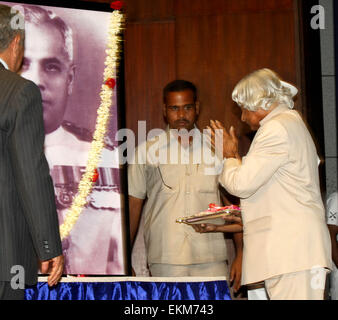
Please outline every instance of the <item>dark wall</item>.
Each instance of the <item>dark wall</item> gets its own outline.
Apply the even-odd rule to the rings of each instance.
[[[238,81],[246,74],[259,68],[266,67],[274,69],[285,79],[301,86],[299,61],[300,55],[296,21],[296,6],[293,0],[193,0],[163,0],[159,1],[147,0],[126,0],[128,20],[125,36],[125,78],[127,126],[136,131],[138,120],[147,120],[147,130],[154,128],[161,128],[165,126],[162,115],[162,89],[166,83],[177,78],[190,80],[198,86],[201,105],[200,127],[207,126],[209,119],[218,119],[227,125],[234,124],[241,135],[249,129],[240,122],[240,109],[231,101],[231,92]]]
[[[320,100],[321,95],[320,88],[313,90],[317,73],[310,70],[320,70],[319,38],[312,41],[308,23],[311,18],[309,11],[309,0],[151,0],[125,0],[127,19],[124,48],[126,123],[127,127],[137,132],[137,120],[147,120],[147,130],[165,127],[162,114],[162,89],[169,81],[180,78],[189,80],[197,84],[201,106],[201,114],[198,122],[201,128],[208,124],[209,119],[217,119],[225,123],[228,128],[233,123],[239,135],[245,135],[250,129],[240,121],[240,109],[231,101],[231,93],[237,82],[245,75],[259,68],[268,67],[278,72],[284,79],[297,85],[301,93],[295,106],[303,115],[315,132],[315,140],[322,140],[322,129],[315,125],[322,111]],[[312,103],[321,109],[315,115],[307,106]],[[95,2],[111,3],[109,0],[96,0]],[[317,1],[310,0],[312,5]]]

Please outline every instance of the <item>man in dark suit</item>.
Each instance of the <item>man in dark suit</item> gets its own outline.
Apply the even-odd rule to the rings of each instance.
[[[50,273],[47,283],[51,286],[56,284],[62,275],[63,265],[63,260],[58,221],[56,212],[53,186],[47,162],[43,153],[44,131],[41,96],[39,89],[34,83],[23,78],[16,74],[21,66],[24,50],[24,30],[18,21],[18,12],[12,12],[10,7],[0,5],[0,196],[0,299],[24,299],[24,284],[31,285],[36,283],[39,259],[42,273]]]

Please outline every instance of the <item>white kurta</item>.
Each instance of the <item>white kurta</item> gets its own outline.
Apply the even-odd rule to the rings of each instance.
[[[242,163],[236,159],[227,159],[219,179],[220,183],[232,194],[241,198],[242,213],[244,228],[244,242],[242,284],[255,283],[282,274],[311,269],[316,266],[331,268],[331,248],[329,235],[325,220],[325,214],[320,192],[318,168],[318,158],[312,138],[298,112],[289,109],[284,105],[280,105],[268,114],[262,121],[246,157],[242,158]]]

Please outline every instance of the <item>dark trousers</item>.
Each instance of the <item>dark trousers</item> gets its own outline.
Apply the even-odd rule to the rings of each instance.
[[[13,289],[10,282],[2,281],[0,281],[0,300],[24,300],[25,292],[25,290],[23,289]]]

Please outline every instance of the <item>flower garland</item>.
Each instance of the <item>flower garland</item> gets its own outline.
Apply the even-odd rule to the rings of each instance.
[[[84,207],[88,202],[87,198],[91,192],[94,182],[97,180],[98,174],[96,169],[99,163],[102,150],[104,146],[104,138],[106,134],[108,121],[110,116],[110,110],[112,99],[114,92],[116,73],[120,56],[120,49],[119,42],[122,41],[120,35],[123,28],[124,18],[124,14],[118,10],[112,11],[108,34],[108,42],[106,51],[107,55],[105,62],[104,79],[100,94],[101,99],[101,103],[97,111],[97,117],[95,130],[89,153],[86,169],[79,184],[79,189],[66,215],[64,222],[60,227],[60,232],[61,240],[65,239],[69,234],[77,221]],[[121,7],[121,1],[116,1],[111,4],[112,9],[116,9],[116,3],[119,2],[119,10]]]

